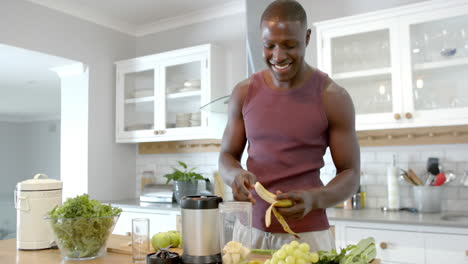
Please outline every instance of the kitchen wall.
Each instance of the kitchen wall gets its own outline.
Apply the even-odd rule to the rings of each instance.
[[[128,198],[134,196],[135,152],[135,146],[130,144],[116,144],[114,136],[115,132],[115,72],[114,61],[135,57],[135,38],[59,12],[24,0],[1,0],[0,5],[0,43],[28,49],[83,62],[89,66],[89,84],[88,161],[88,175],[82,175],[88,178],[88,192],[93,197],[104,200]]]
[[[137,55],[140,56],[193,46],[203,44],[210,43],[220,47],[224,53],[224,57],[225,65],[215,66],[225,68],[226,76],[226,84],[230,92],[236,83],[246,78],[246,59],[245,14],[236,14],[199,23],[157,33],[138,38],[136,43]]]

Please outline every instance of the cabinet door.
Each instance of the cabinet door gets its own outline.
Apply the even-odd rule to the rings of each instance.
[[[208,59],[207,54],[202,53],[170,59],[161,64],[160,72],[161,78],[158,92],[156,100],[159,106],[157,113],[156,126],[162,130],[161,134],[170,136],[187,135],[198,132],[206,127],[206,113],[199,110],[204,102],[204,98],[209,96],[209,85],[207,77],[207,67]]]
[[[468,118],[468,15],[467,8],[446,9],[436,14],[415,16],[405,19],[401,27],[402,35],[406,37],[403,43],[404,87],[408,87],[405,91],[404,113],[403,114],[409,126],[429,126],[467,124]]]
[[[158,78],[158,71],[153,68],[134,69],[130,68],[124,68],[117,72],[117,114],[117,140],[123,140],[142,137],[149,137],[153,135],[153,130],[155,127],[155,99],[154,95],[155,91],[155,84]]]
[[[396,33],[397,25],[392,21],[381,21],[371,26],[365,25],[347,28],[343,28],[339,31],[326,33],[324,47],[324,69],[330,74],[332,79],[347,90],[353,101],[356,112],[356,124],[358,130],[394,126],[398,123],[399,118],[394,119],[394,114],[401,110],[401,94],[399,86],[395,84],[400,82],[400,76],[399,59],[397,50],[398,37]]]
[[[403,263],[410,264],[408,263],[419,264],[424,263],[424,241],[422,233],[413,232],[389,230],[372,229],[352,227],[346,227],[345,235],[346,237],[346,244],[355,244],[364,238],[370,237],[374,237],[375,239],[377,251],[377,258],[382,259],[382,264],[387,263]]]
[[[468,263],[468,235],[435,234],[425,234],[425,240],[426,264],[454,263]]]

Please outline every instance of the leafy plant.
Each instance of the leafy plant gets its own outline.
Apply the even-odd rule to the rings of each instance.
[[[194,182],[198,180],[208,180],[202,176],[202,175],[193,171],[197,168],[191,168],[189,169],[187,165],[184,163],[180,161],[178,161],[179,165],[183,168],[183,171],[173,167],[174,172],[163,176],[167,179],[166,184],[170,182],[171,180],[176,181],[189,181]]]

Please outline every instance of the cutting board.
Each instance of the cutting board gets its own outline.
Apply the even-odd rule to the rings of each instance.
[[[132,248],[130,244],[131,240],[130,236],[117,235],[111,234],[107,246],[107,251],[110,252],[129,255],[132,255]],[[248,260],[260,260],[264,261],[272,257],[270,255],[256,254],[250,254]],[[180,248],[170,248],[171,251],[182,255],[183,250]],[[380,260],[376,259],[370,264],[381,264]],[[150,246],[152,250],[148,254],[156,251]]]

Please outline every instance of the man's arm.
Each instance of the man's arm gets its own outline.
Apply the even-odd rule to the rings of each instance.
[[[246,80],[236,85],[230,97],[228,109],[228,121],[223,135],[219,160],[219,166],[220,174],[225,182],[227,184],[233,188],[234,199],[242,201],[250,201],[255,202],[249,190],[252,187],[256,180],[255,176],[242,168],[241,163],[242,154],[244,150],[247,141],[246,136],[244,122],[242,114],[242,109],[243,103],[248,91],[249,80]]]
[[[319,208],[325,208],[333,206],[345,200],[352,195],[358,190],[360,179],[360,151],[355,128],[355,110],[351,98],[345,89],[339,86],[336,83],[332,82],[323,93],[323,101],[329,124],[329,145],[334,164],[337,170],[337,175],[322,190],[323,194],[317,206]]]

